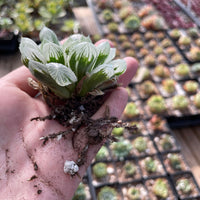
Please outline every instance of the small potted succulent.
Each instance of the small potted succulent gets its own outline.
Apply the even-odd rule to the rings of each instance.
[[[80,183],[72,199],[73,200],[87,200],[87,197],[84,184],[82,183]]]
[[[184,197],[185,196],[189,196],[192,191],[193,187],[193,186],[187,178],[182,178],[178,180],[177,179],[176,185],[176,189],[180,195],[180,196]]]
[[[175,95],[172,99],[172,105],[173,109],[178,109],[176,110],[184,111],[188,109],[189,102],[186,96],[182,95]]]
[[[186,49],[186,48],[190,47],[192,41],[190,37],[189,36],[185,36],[183,35],[179,38],[178,43],[182,49]]]
[[[164,48],[166,48],[172,45],[171,41],[169,40],[171,39],[166,38],[161,41],[161,46]]]
[[[147,143],[147,139],[144,137],[140,136],[136,138],[133,142],[133,147],[140,153],[146,152],[147,147],[148,149]]]
[[[164,134],[160,139],[160,144],[162,148],[163,151],[167,151],[173,149],[174,143],[174,142],[171,136],[166,134]]]
[[[136,57],[136,54],[134,50],[132,49],[127,49],[125,52],[126,56],[135,57]]]
[[[112,21],[113,17],[113,13],[111,9],[105,9],[104,11],[103,9],[102,16],[106,23],[107,22]]]
[[[127,195],[128,199],[131,200],[136,200],[141,199],[141,194],[139,189],[135,187],[130,187],[128,190]]]
[[[167,180],[160,178],[158,178],[154,183],[152,189],[153,192],[157,197],[165,199],[169,196],[169,190],[168,192],[169,188],[167,181]]]
[[[193,80],[189,80],[185,82],[183,86],[184,91],[188,92],[186,93],[189,94],[193,94],[197,92],[198,88],[198,82]]]
[[[134,42],[134,46],[136,49],[140,49],[144,47],[144,42],[140,39],[139,39]]]
[[[199,32],[197,28],[193,27],[191,29],[190,27],[187,31],[188,35],[193,39],[195,39],[199,37]]]
[[[157,56],[163,53],[163,48],[160,46],[155,46],[153,50],[154,54]]]
[[[154,70],[154,75],[159,77],[160,78],[166,78],[170,77],[170,73],[169,68],[163,65],[157,65]]]
[[[131,40],[134,41],[140,39],[142,39],[142,35],[139,33],[133,33],[131,37]]]
[[[97,153],[95,157],[96,162],[97,161],[106,160],[109,158],[109,152],[107,147],[106,146],[102,146],[98,152]]]
[[[168,55],[170,56],[174,55],[177,51],[175,47],[171,46],[169,47],[168,47],[165,49]]]
[[[183,58],[182,57],[179,53],[176,53],[171,56],[171,60],[173,64],[178,64],[182,62]]]
[[[155,11],[154,7],[151,5],[146,5],[142,7],[138,12],[139,17],[142,18],[149,15],[152,15]]]
[[[110,147],[112,152],[112,154],[115,159],[119,159],[122,160],[126,157],[130,155],[131,153],[132,148],[133,148],[129,140],[123,139],[121,139],[117,142],[112,143]]]
[[[155,115],[155,113],[151,118],[149,122],[150,126],[150,129],[152,129],[154,133],[157,132],[161,132],[165,131],[166,127],[165,128],[166,123],[164,119],[162,119],[159,115]]]
[[[120,44],[122,45],[120,45],[123,50],[131,49],[132,45],[129,41],[125,41]]]
[[[108,23],[107,27],[109,28],[107,29],[111,32],[115,32],[114,33],[118,32],[118,27],[119,25],[118,24],[114,22],[110,22],[111,23]]]
[[[165,101],[161,95],[155,95],[151,96],[147,101],[147,104],[149,111],[155,114],[159,114],[165,112],[166,110],[166,108]]]
[[[96,164],[95,164],[92,169],[94,175],[96,179],[100,180],[105,179],[105,178],[108,174],[107,169],[107,165],[105,163],[101,162],[100,162]]]
[[[143,17],[142,23],[141,21],[142,26],[148,30],[156,30],[156,31],[165,29],[165,23],[164,19],[160,16],[156,14],[148,16],[144,18]]]
[[[131,15],[127,17],[124,21],[125,28],[129,29],[127,30],[130,31],[135,31],[139,29],[140,25],[140,21],[139,17],[138,17],[135,15]]]
[[[195,62],[200,61],[200,48],[198,47],[191,47],[189,52],[187,54],[188,59],[192,61],[193,62]]]
[[[105,187],[100,188],[99,192],[97,194],[97,199],[100,200],[111,199],[109,200],[113,199],[111,200],[117,200],[119,199],[119,195],[116,189],[112,187],[108,186],[103,186]]]
[[[123,118],[130,119],[135,118],[133,117],[138,117],[140,115],[140,111],[138,107],[135,102],[128,102],[126,106],[123,113]]]
[[[127,35],[122,34],[118,36],[118,41],[120,42],[124,42],[129,40]]]
[[[155,39],[151,39],[153,40],[150,40],[148,44],[149,48],[153,48],[158,45],[157,41]]]
[[[153,55],[149,54],[150,55],[146,55],[144,59],[144,63],[148,66],[150,67],[155,66],[156,62],[155,57]]]
[[[126,7],[122,7],[119,11],[119,17],[123,20],[127,18],[127,17],[132,15],[133,13],[133,8],[130,6],[124,6]]]
[[[149,52],[148,49],[144,48],[141,48],[139,52],[140,56],[142,57],[147,56]]]
[[[148,31],[144,34],[144,38],[147,40],[155,39],[153,38],[155,37],[153,32],[152,31]]]
[[[171,30],[169,34],[172,39],[177,40],[180,38],[181,34],[180,30],[178,29],[174,29],[172,30]]]
[[[172,93],[173,95],[176,90],[175,85],[176,85],[176,81],[174,79],[168,78],[169,79],[164,79],[162,82],[162,87],[165,93],[167,93],[167,96],[171,95]]]
[[[145,99],[146,98],[147,98],[151,95],[157,93],[157,89],[155,85],[152,81],[148,80],[144,81],[138,88],[138,91],[141,97]]]
[[[167,65],[168,63],[168,59],[166,55],[164,54],[160,54],[157,58],[158,63],[163,65]]]
[[[117,127],[113,129],[112,132],[113,136],[118,137],[123,136],[124,132],[124,128],[122,127]]]
[[[190,70],[188,64],[184,63],[182,63],[180,64],[175,66],[175,74],[181,78],[182,77],[184,77],[189,76],[189,72]]]
[[[158,31],[156,35],[159,40],[163,40],[165,37],[165,33],[161,31]]]

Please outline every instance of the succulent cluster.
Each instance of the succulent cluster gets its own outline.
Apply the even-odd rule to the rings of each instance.
[[[35,76],[42,86],[47,92],[51,91],[57,96],[63,99],[67,99],[73,96],[85,96],[89,94],[96,95],[102,95],[104,90],[116,84],[117,77],[126,70],[126,65],[125,61],[119,59],[117,60],[113,60],[115,56],[115,49],[111,48],[108,42],[104,42],[97,46],[93,45],[90,38],[79,34],[75,34],[71,36],[61,45],[54,32],[46,27],[44,27],[40,33],[41,44],[37,45],[34,41],[28,38],[22,38],[20,46],[20,50],[22,55],[22,60],[25,66],[27,66],[33,75]]]

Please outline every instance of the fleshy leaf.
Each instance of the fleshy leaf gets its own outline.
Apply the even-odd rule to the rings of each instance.
[[[66,86],[76,82],[77,80],[76,76],[72,70],[64,65],[63,65],[59,63],[50,63],[46,65],[49,73],[51,77],[55,80],[58,85],[62,86]]]
[[[62,87],[57,84],[56,82],[50,75],[45,64],[42,64],[38,62],[34,61],[30,61],[29,64],[29,69],[31,72],[38,80],[39,81],[52,90],[53,93],[54,91],[54,94],[62,98],[70,98],[72,93],[70,90],[70,88],[73,92],[73,88]]]
[[[104,63],[108,63],[115,58],[116,54],[116,49],[114,48],[110,48],[110,52],[105,61],[104,62]]]
[[[125,60],[120,59],[114,60],[108,63],[113,66],[115,73],[116,76],[118,76],[122,74],[126,71],[127,66]]]
[[[22,37],[21,42],[19,48],[20,51],[22,55],[22,61],[24,65],[28,67],[28,64],[29,60],[34,60],[42,63],[46,63],[46,61],[43,55],[42,54],[42,53],[36,43],[32,40],[28,38]]]
[[[108,57],[110,50],[110,44],[106,41],[107,42],[103,42],[99,44],[96,48],[98,52],[98,55],[97,60],[95,64],[94,68],[104,63],[105,59]]]
[[[72,70],[76,75],[79,81],[85,76],[86,72],[90,71],[91,66],[92,67],[96,60],[96,58],[98,54],[96,48],[92,43],[87,42],[83,42],[73,46],[73,47],[70,51],[70,53],[68,59],[69,65]]]
[[[49,43],[45,43],[42,48],[42,50],[48,63],[51,62],[53,62],[65,64],[64,52],[63,51],[62,47],[54,43],[50,42]]]
[[[113,77],[115,73],[112,65],[106,64],[102,64],[104,65],[101,65],[96,68],[84,79],[80,93],[80,96],[84,96],[88,93],[93,91],[94,89],[98,89],[97,87],[103,83],[104,82]]]
[[[42,42],[44,40],[52,42],[56,44],[60,44],[59,43],[58,39],[55,33],[50,29],[46,27],[43,27],[41,31],[40,32],[39,37]]]
[[[64,42],[63,46],[62,44],[64,50],[68,55],[68,53],[71,47],[73,47],[73,46],[82,42],[87,42],[92,43],[91,39],[88,37],[86,37],[80,34],[75,34],[71,36]]]

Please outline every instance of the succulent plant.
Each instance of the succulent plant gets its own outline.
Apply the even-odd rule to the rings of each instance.
[[[180,76],[185,77],[183,76],[188,76],[189,74],[189,68],[188,64],[184,63],[180,64],[175,67],[175,73]]]
[[[141,34],[137,33],[133,33],[131,37],[132,41],[134,41],[142,38]]]
[[[128,141],[130,140],[120,140],[117,142],[115,142],[111,144],[111,147],[113,155],[119,159],[123,159],[121,160],[125,159],[123,158],[129,155],[132,148],[132,146],[130,142]]]
[[[140,26],[140,21],[139,17],[138,17],[134,15],[130,15],[132,16],[128,16],[124,21],[125,27],[130,30],[133,31],[138,30]]]
[[[154,83],[152,81],[148,80],[147,80],[141,84],[141,91],[146,95],[150,95],[155,93],[156,92],[156,88]]]
[[[156,40],[153,39],[149,41],[149,47],[152,48],[153,48],[158,44]]]
[[[174,63],[172,64],[177,64],[181,63],[182,59],[183,59],[181,55],[177,53],[175,54],[173,54],[171,58],[171,61]]]
[[[198,29],[193,27],[191,28],[189,28],[188,31],[187,31],[189,36],[194,39],[199,37]]]
[[[170,56],[171,56],[177,52],[175,47],[171,46],[169,47],[168,48],[167,46],[166,51],[169,55]]]
[[[157,131],[162,131],[164,128],[164,120],[159,116],[154,114],[150,120],[150,122],[152,130]]]
[[[148,40],[149,40],[154,38],[154,33],[151,31],[147,31],[144,35],[145,39]]]
[[[196,81],[190,80],[188,81],[186,81],[183,86],[184,90],[188,93],[196,93],[198,88],[198,83]]]
[[[156,54],[154,55],[159,55],[163,53],[163,48],[159,46],[155,46],[153,50],[153,52]]]
[[[95,159],[98,161],[102,160],[107,159],[107,158],[109,155],[109,153],[107,147],[104,146],[103,145],[97,153]]]
[[[84,183],[80,183],[72,199],[73,200],[86,200],[86,196],[85,187],[83,184]]]
[[[115,136],[122,136],[124,132],[124,128],[122,127],[117,127],[112,130],[112,134]]]
[[[167,93],[171,94],[175,92],[175,86],[176,82],[172,79],[169,78],[164,80],[163,79],[162,84],[163,88]]]
[[[167,47],[171,46],[172,43],[171,42],[168,38],[164,38],[166,39],[162,40],[161,44],[163,48],[167,48]]]
[[[110,22],[110,24],[109,22],[107,26],[108,28],[111,32],[118,32],[118,24],[114,22]]]
[[[183,178],[179,179],[176,183],[176,188],[179,192],[180,191],[185,194],[188,194],[192,192],[192,184],[189,182],[191,181],[186,178]]]
[[[200,71],[200,63],[196,63],[191,66],[191,71],[194,73],[199,73]]]
[[[169,34],[170,34],[171,38],[174,38],[172,39],[178,40],[180,38],[181,34],[180,30],[178,29],[175,29],[171,30]]]
[[[124,41],[123,43],[122,41],[121,47],[125,50],[130,49],[132,45],[131,44],[129,41]]]
[[[133,145],[136,150],[141,153],[141,152],[145,152],[147,148],[147,141],[144,137],[140,136],[141,137],[138,137],[134,140]]]
[[[122,7],[119,11],[119,17],[123,20],[129,16],[133,14],[133,8],[130,6],[124,6],[126,7]]]
[[[178,44],[182,46],[185,46],[186,47],[191,45],[191,38],[187,36],[184,36],[184,35],[180,37],[178,41]]]
[[[141,56],[145,56],[148,55],[149,52],[148,49],[144,48],[141,48],[139,52]]]
[[[136,55],[135,51],[133,49],[129,49],[125,51],[126,56],[135,57]]]
[[[142,18],[148,15],[150,15],[154,13],[155,11],[153,7],[154,6],[149,5],[147,5],[143,7],[139,10],[138,14],[139,16],[140,17]]]
[[[145,169],[148,171],[146,172],[153,173],[157,171],[157,161],[155,160],[151,157],[147,157],[148,158],[145,158],[144,163],[145,165]]]
[[[135,41],[134,46],[139,49],[143,47],[144,47],[144,42],[140,39],[139,39]]]
[[[101,188],[97,196],[97,199],[100,200],[118,200],[118,194],[116,190],[116,189],[113,188],[108,186],[105,186]]]
[[[166,180],[161,178],[158,178],[154,183],[153,187],[152,189],[155,195],[161,198],[167,198],[169,194],[168,187]]]
[[[107,165],[105,163],[101,162],[100,162],[96,164],[95,164],[92,169],[93,169],[93,173],[94,175],[97,179],[101,179],[107,176],[108,172],[107,174]]]
[[[125,176],[128,177],[133,177],[133,176],[136,172],[137,168],[132,162],[128,161],[124,164],[123,169],[125,173]]]
[[[154,66],[156,63],[155,57],[153,55],[149,54],[150,55],[146,55],[144,59],[145,64],[148,66]]]
[[[165,111],[166,109],[165,101],[161,95],[155,95],[151,96],[147,101],[147,104],[149,108],[150,111],[155,114],[161,113]]]
[[[165,22],[163,18],[162,17],[155,14],[153,15],[151,15],[144,18],[141,23],[143,27],[144,26],[146,29],[153,30],[163,30],[165,27]]]
[[[164,38],[165,36],[164,32],[160,31],[158,32],[157,33],[157,38],[160,39],[160,40]]]
[[[158,63],[161,64],[168,64],[168,59],[166,55],[162,54],[160,54],[157,58]]]
[[[61,29],[64,33],[65,32],[72,34],[73,33],[77,33],[79,29],[79,27],[80,27],[78,22],[76,20],[72,19],[69,19],[64,21],[62,26]]]
[[[89,94],[103,94],[103,90],[111,83],[111,86],[116,80],[117,76],[124,72],[126,68],[126,64],[121,60],[111,61],[115,56],[115,50],[111,48],[106,41],[98,46],[94,46],[89,38],[79,34],[71,35],[62,46],[53,32],[45,26],[40,33],[41,45],[37,45],[35,42],[28,38],[22,38],[20,46],[20,50],[22,55],[22,60],[25,66],[27,66],[31,72],[38,80],[48,92],[51,91],[57,96],[62,99],[67,99],[73,96],[85,96]]]
[[[105,21],[111,21],[113,18],[113,14],[112,10],[108,9],[104,9],[106,10],[103,10],[102,14]]]
[[[118,40],[121,42],[128,41],[128,39],[127,35],[122,34],[118,36]]]
[[[193,61],[200,61],[200,48],[198,47],[191,47],[189,52],[188,55],[189,59]]]
[[[141,194],[139,189],[133,186],[129,188],[127,192],[128,199],[131,200],[141,200]]]
[[[136,104],[134,102],[131,102],[127,103],[127,104],[124,110],[124,113],[123,113],[125,117],[130,118],[134,117],[139,115],[139,109],[138,109]]]
[[[173,97],[172,100],[172,105],[174,109],[182,110],[187,109],[189,102],[186,96],[182,95],[177,95]]]
[[[173,169],[177,170],[181,170],[181,160],[179,156],[177,155],[179,154],[168,154],[168,156],[167,156],[169,160],[169,163]]]
[[[170,76],[170,72],[168,68],[169,67],[167,67],[163,65],[157,65],[154,70],[154,74],[157,76],[161,78],[168,78]]]
[[[160,142],[161,145],[163,150],[166,151],[172,149],[173,145],[172,138],[170,135],[165,134],[161,137]]]

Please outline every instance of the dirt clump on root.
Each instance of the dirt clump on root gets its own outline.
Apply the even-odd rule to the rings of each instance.
[[[122,122],[115,117],[110,117],[109,112],[109,107],[106,107],[104,117],[94,120],[91,118],[101,106],[104,102],[105,96],[95,96],[89,95],[86,97],[76,97],[68,99],[63,102],[58,99],[54,98],[49,98],[49,94],[45,96],[43,92],[43,96],[51,111],[50,115],[43,117],[36,117],[31,119],[31,121],[35,120],[40,121],[51,120],[55,120],[66,128],[66,131],[61,131],[56,133],[52,133],[39,139],[43,140],[43,145],[45,145],[48,140],[57,138],[58,139],[64,138],[68,134],[73,134],[72,141],[73,147],[78,154],[78,160],[76,160],[76,163],[79,167],[84,164],[87,160],[87,154],[89,145],[96,145],[101,143],[105,140],[108,139],[112,141],[117,141],[111,134],[113,128],[118,127],[122,127],[135,130],[136,128],[135,126],[131,126],[127,123]]]

